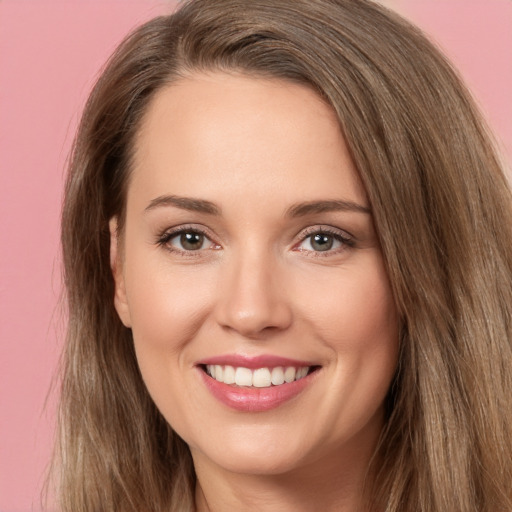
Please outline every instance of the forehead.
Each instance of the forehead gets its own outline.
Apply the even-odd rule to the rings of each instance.
[[[293,200],[323,199],[335,189],[344,195],[360,200],[366,196],[344,140],[334,111],[309,87],[277,79],[258,78],[244,75],[215,72],[206,74],[194,74],[179,80],[157,92],[148,107],[135,141],[134,171],[131,187],[155,196],[162,193],[199,196],[214,199],[221,195],[239,194],[241,188],[254,194],[264,195],[274,190],[297,196]]]

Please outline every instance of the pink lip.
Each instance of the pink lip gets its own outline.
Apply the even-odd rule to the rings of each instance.
[[[199,361],[196,367],[205,385],[215,398],[232,409],[243,412],[261,412],[273,409],[297,396],[314,381],[318,372],[314,371],[303,378],[293,382],[264,388],[246,387],[240,387],[219,382],[207,374],[204,370],[204,365],[228,365],[256,369],[264,367],[291,366],[298,368],[306,366],[317,366],[311,363],[274,356],[266,355],[252,357],[233,355],[213,357]]]
[[[251,369],[265,368],[266,367],[272,368],[280,366],[285,367],[294,367],[298,368],[308,366],[315,366],[315,363],[291,359],[272,355],[265,354],[257,356],[249,356],[233,354],[227,354],[204,359],[197,362],[196,365],[228,365],[236,367],[243,367]]]

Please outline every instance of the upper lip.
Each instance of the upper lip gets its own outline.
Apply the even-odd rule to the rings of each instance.
[[[256,356],[251,356],[235,354],[227,354],[225,355],[213,356],[201,360],[196,363],[196,365],[229,365],[235,367],[244,367],[250,369],[255,369],[267,367],[271,368],[280,366],[285,367],[294,367],[298,368],[302,367],[319,366],[315,363],[277,356],[276,355],[264,354]]]

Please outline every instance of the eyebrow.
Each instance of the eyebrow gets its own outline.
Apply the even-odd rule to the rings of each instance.
[[[367,214],[371,214],[371,209],[355,202],[346,200],[322,200],[297,203],[288,208],[285,213],[285,216],[292,217],[301,217],[307,215],[335,211],[350,211]],[[221,214],[221,209],[214,203],[210,201],[194,198],[185,197],[173,195],[162,195],[152,200],[145,209],[145,213],[159,207],[175,207],[186,210],[217,216]]]
[[[221,211],[219,207],[210,201],[200,199],[184,197],[173,195],[164,195],[153,199],[145,209],[145,213],[159,207],[166,207],[171,206],[186,210],[191,211],[213,215],[220,215]]]
[[[313,201],[295,204],[286,210],[286,215],[290,217],[299,217],[311,214],[321,213],[333,211],[349,211],[366,214],[371,214],[371,209],[355,202],[346,200],[323,200],[319,201]]]

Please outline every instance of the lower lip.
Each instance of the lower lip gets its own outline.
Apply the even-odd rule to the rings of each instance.
[[[307,386],[311,384],[317,371],[311,373],[299,380],[293,382],[280,385],[263,388],[245,387],[238,387],[219,382],[208,375],[200,368],[198,368],[204,382],[209,391],[221,402],[229,407],[238,411],[247,412],[261,412],[270,410],[276,408],[300,394]]]

